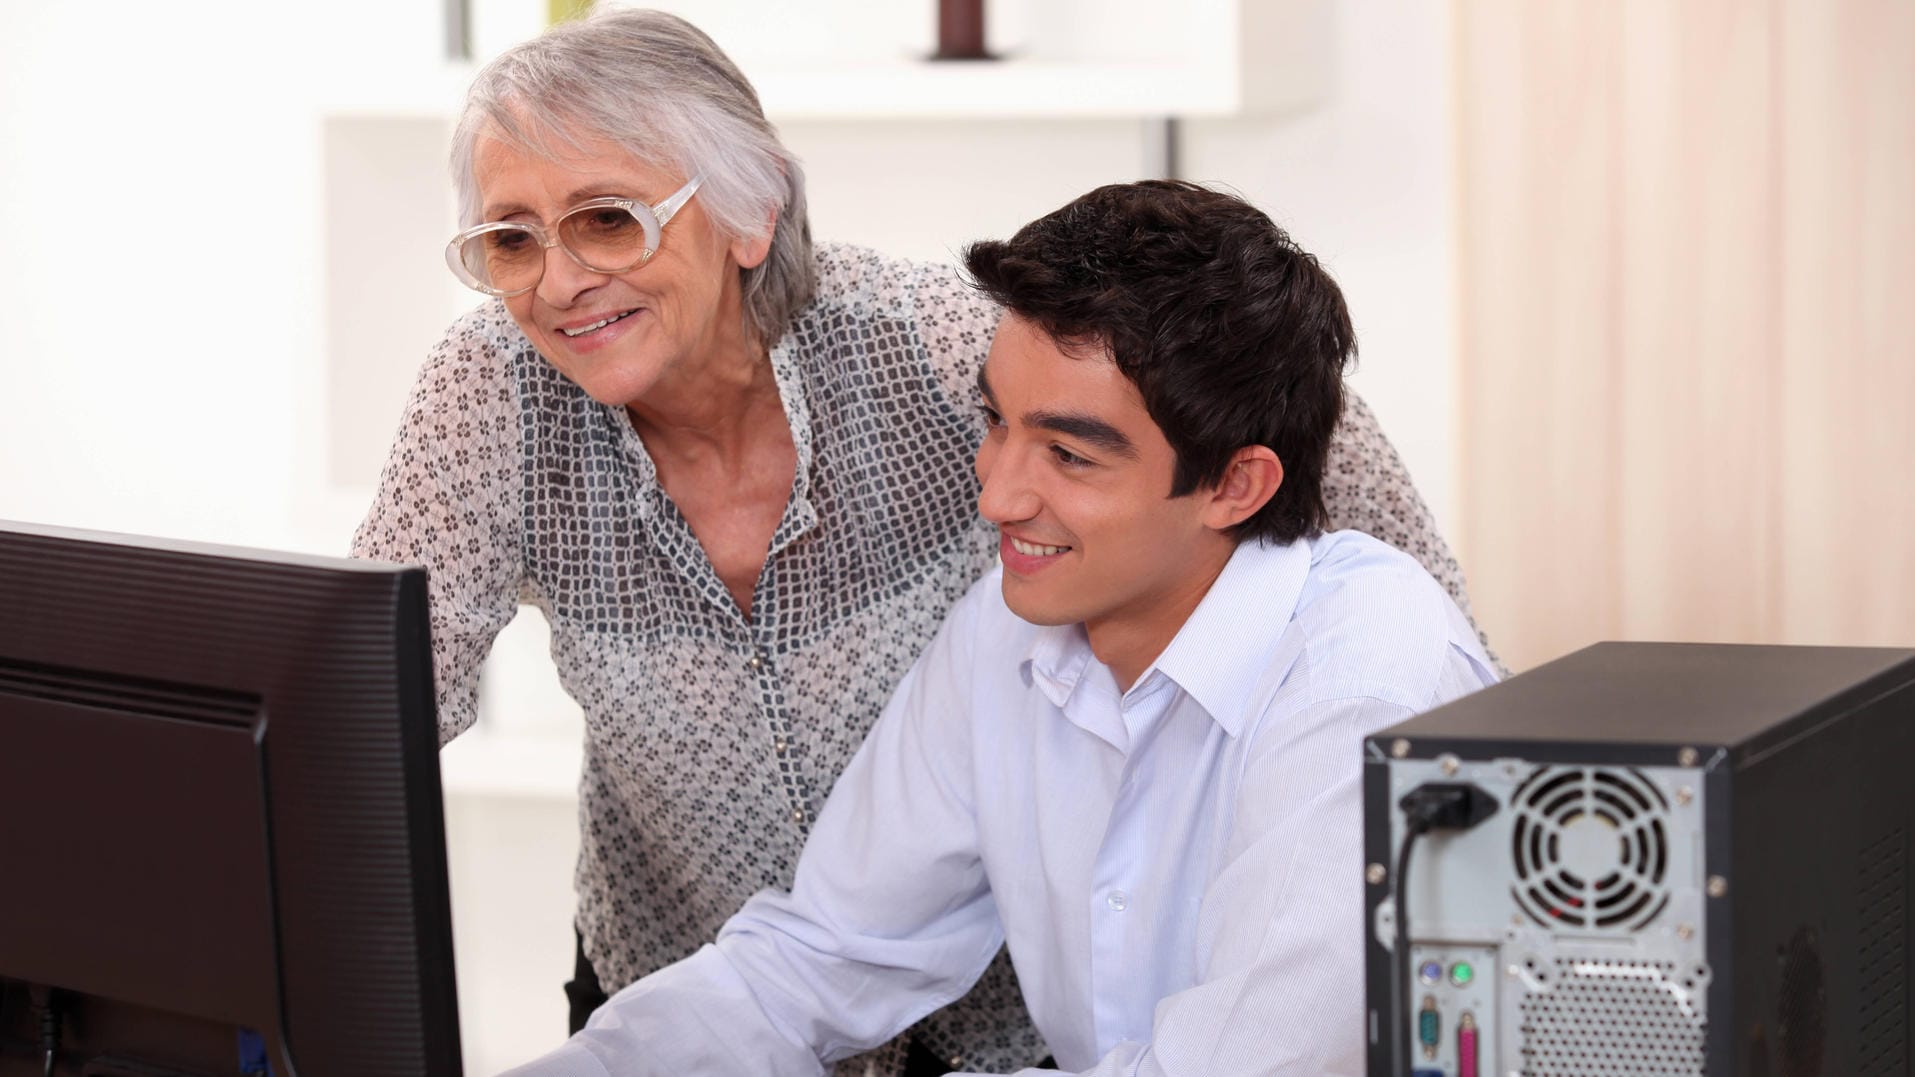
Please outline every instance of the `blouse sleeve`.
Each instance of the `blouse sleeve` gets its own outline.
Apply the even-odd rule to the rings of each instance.
[[[953,406],[969,414],[977,400],[976,379],[989,352],[1001,309],[964,282],[954,266],[927,263],[914,266],[914,303],[917,326],[939,381]]]
[[[429,568],[430,619],[441,745],[471,726],[476,718],[479,669],[496,635],[515,615],[521,579],[519,403],[507,363],[518,335],[501,305],[493,302],[460,319],[429,354],[408,403],[371,507],[353,537],[351,555]]]

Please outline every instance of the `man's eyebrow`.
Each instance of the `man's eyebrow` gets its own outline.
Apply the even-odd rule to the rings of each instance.
[[[1128,459],[1136,459],[1139,455],[1136,447],[1128,437],[1115,427],[1100,419],[1079,413],[1040,411],[1027,412],[1022,418],[1027,425],[1056,432],[1087,442],[1096,447]]]
[[[1026,425],[1049,430],[1079,439],[1105,451],[1130,459],[1139,458],[1138,450],[1129,438],[1114,426],[1100,419],[1079,413],[1039,410],[1025,413],[1022,418]],[[996,402],[984,368],[980,368],[977,375],[977,388],[986,401],[995,407]]]

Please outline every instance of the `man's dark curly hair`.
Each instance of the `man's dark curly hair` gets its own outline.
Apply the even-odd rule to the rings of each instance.
[[[964,253],[973,285],[1008,311],[1034,324],[1069,353],[1088,348],[1108,355],[1139,390],[1147,411],[1177,455],[1170,497],[1218,485],[1235,450],[1253,444],[1270,448],[1283,464],[1283,482],[1268,504],[1234,529],[1234,538],[1285,542],[1318,534],[1328,521],[1322,498],[1322,475],[1329,446],[1344,405],[1343,374],[1357,347],[1342,293],[1326,271],[1265,214],[1238,198],[1182,181],[1145,181],[1101,187],[1020,229],[1010,240],[974,243]]]

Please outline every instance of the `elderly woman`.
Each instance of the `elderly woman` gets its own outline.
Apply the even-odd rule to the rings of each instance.
[[[976,379],[997,315],[948,269],[810,240],[802,169],[765,119],[751,85],[705,35],[670,15],[619,9],[557,28],[504,54],[476,77],[454,139],[453,166],[467,228],[447,248],[453,272],[491,299],[456,323],[426,361],[354,553],[429,565],[442,739],[473,723],[478,670],[496,634],[525,602],[544,612],[561,681],[586,714],[574,1025],[611,991],[698,948],[757,889],[788,886],[808,826],[846,761],[949,606],[992,562],[998,537],[975,511]],[[1335,527],[1365,530],[1414,554],[1463,603],[1461,576],[1370,412],[1353,397],[1333,451],[1324,493]],[[839,1073],[1015,1070],[1044,1056],[1003,958],[969,996]]]

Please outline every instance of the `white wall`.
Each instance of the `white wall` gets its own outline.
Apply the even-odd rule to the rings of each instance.
[[[339,102],[366,99],[438,55],[440,0],[283,5],[231,0],[106,0],[88,4],[0,1],[0,293],[14,300],[0,351],[0,517],[320,552],[342,552],[371,487],[412,368],[457,303],[434,238],[450,227],[450,202],[431,203],[444,158],[432,113],[383,127]],[[1184,175],[1229,184],[1276,216],[1337,275],[1353,305],[1363,357],[1357,378],[1441,519],[1453,518],[1453,253],[1448,7],[1444,3],[1343,0],[1330,35],[1332,79],[1312,109],[1184,124]],[[545,766],[528,768],[519,749],[504,763],[477,738],[447,750],[448,822],[469,1069],[487,1073],[556,1041],[564,1016],[557,985],[570,970],[568,863],[576,844],[568,769],[576,757],[577,711],[555,693],[538,625],[519,624],[487,681],[489,724],[544,733]],[[814,233],[926,258],[946,257],[969,239],[1003,234],[1096,184],[1140,177],[1153,155],[1150,127],[1139,119],[795,120],[780,125],[812,175]],[[480,30],[482,44],[507,40],[537,17],[528,0],[497,0]],[[387,148],[348,168],[343,156],[384,140]],[[859,39],[841,26],[833,48]],[[366,179],[391,169],[389,187]],[[381,308],[391,294],[419,297]]]
[[[1228,183],[1269,212],[1330,269],[1345,292],[1357,329],[1360,357],[1352,382],[1374,408],[1440,523],[1455,519],[1457,462],[1455,458],[1456,268],[1454,137],[1450,7],[1433,0],[1347,1],[1336,4],[1331,85],[1320,105],[1287,118],[1202,120],[1190,123],[1185,170],[1187,178]]]

